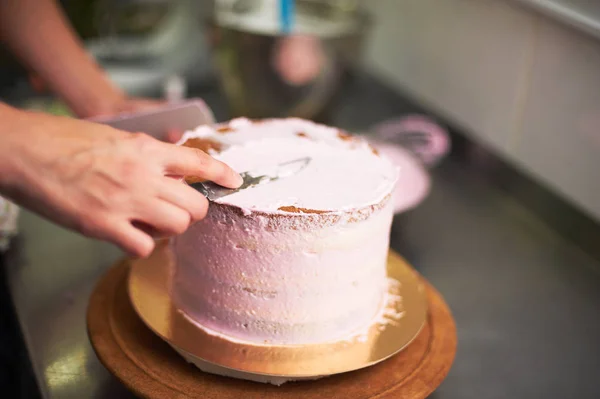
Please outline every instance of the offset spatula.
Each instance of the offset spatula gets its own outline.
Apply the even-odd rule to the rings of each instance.
[[[209,107],[200,99],[191,99],[183,102],[168,104],[145,111],[120,115],[112,117],[101,117],[89,119],[94,122],[105,124],[118,129],[131,132],[142,132],[162,141],[167,141],[167,134],[171,131],[177,131],[182,133],[185,131],[194,129],[202,125],[211,124],[216,123],[213,114]]]
[[[210,201],[214,201],[218,199],[249,188],[276,181],[283,178],[295,175],[307,166],[311,160],[310,156],[297,159],[266,168],[262,168],[258,170],[241,173],[243,179],[243,183],[238,189],[231,189],[223,187],[215,183],[211,182],[192,183],[190,185],[206,196]]]

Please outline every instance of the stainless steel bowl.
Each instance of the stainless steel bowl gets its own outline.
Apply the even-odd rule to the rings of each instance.
[[[356,0],[321,1],[315,0],[296,0],[296,19],[292,36],[284,35],[278,25],[276,2],[264,0],[230,0],[217,3],[215,17],[209,22],[210,36],[217,74],[230,106],[231,116],[245,116],[254,118],[294,116],[313,119],[329,105],[339,90],[344,74],[360,61],[362,48],[370,23],[369,17]],[[284,67],[277,60],[282,51],[294,51],[294,46],[289,50],[290,42],[299,38],[306,42],[302,45],[312,47],[309,57],[301,57]],[[299,82],[288,77],[294,74],[293,68],[311,68],[303,63],[314,62],[316,58],[319,63],[315,73]]]

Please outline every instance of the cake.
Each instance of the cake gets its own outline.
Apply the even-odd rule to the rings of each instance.
[[[171,280],[171,297],[177,309],[202,328],[233,340],[252,343],[276,345],[299,345],[340,340],[368,326],[381,312],[387,290],[386,264],[393,207],[391,196],[397,177],[397,169],[363,140],[334,128],[295,118],[252,121],[244,118],[213,126],[203,126],[186,133],[178,144],[202,149],[239,172],[253,171],[303,157],[312,158],[307,166],[296,174],[265,184],[239,191],[211,202],[207,217],[170,241],[175,259]]]

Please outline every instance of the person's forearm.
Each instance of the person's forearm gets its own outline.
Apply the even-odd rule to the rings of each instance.
[[[87,53],[70,26],[55,0],[0,0],[0,37],[26,66],[37,73],[48,86],[66,101],[69,106],[80,116],[91,116],[107,112],[113,104],[123,98],[124,94],[109,81],[101,69]]]

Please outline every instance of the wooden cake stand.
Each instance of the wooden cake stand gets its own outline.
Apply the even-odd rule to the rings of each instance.
[[[126,259],[112,267],[100,281],[91,296],[87,317],[88,333],[93,347],[104,366],[135,394],[144,398],[161,399],[167,398],[264,399],[296,398],[309,399],[356,398],[425,398],[438,387],[446,376],[454,359],[457,341],[455,324],[449,309],[441,296],[432,286],[425,282],[429,313],[427,323],[411,344],[399,353],[380,363],[364,369],[335,375],[313,381],[289,382],[281,386],[276,386],[214,375],[203,372],[187,362],[144,324],[132,307],[127,291],[127,279],[130,263]]]

